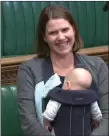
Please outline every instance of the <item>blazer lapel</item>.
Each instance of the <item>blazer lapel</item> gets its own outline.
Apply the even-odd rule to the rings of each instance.
[[[46,83],[47,80],[54,74],[53,69],[52,63],[50,57],[46,58],[48,59],[45,59],[42,65],[42,75],[44,83]]]

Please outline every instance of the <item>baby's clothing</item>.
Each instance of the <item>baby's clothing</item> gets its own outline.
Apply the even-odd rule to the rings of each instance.
[[[53,121],[56,116],[58,111],[61,106],[61,103],[58,102],[53,100],[49,100],[48,105],[47,103],[46,109],[43,114],[44,118],[49,119],[47,120]],[[92,119],[99,121],[102,119],[102,114],[97,102],[98,101],[96,101],[92,103],[91,106],[91,111],[92,117],[91,115]],[[62,82],[63,84],[64,82],[64,77],[60,76],[60,78]],[[62,87],[62,83],[61,86],[59,87]]]
[[[59,109],[58,113],[53,122],[54,130],[56,136],[61,136],[59,135],[65,136],[69,135],[73,136],[91,136],[91,123],[90,125],[91,117],[91,104],[97,101],[98,97],[98,96],[95,90],[91,89],[79,91],[75,90],[72,91],[64,90],[61,88],[56,87],[51,91],[48,93],[48,97],[52,100],[56,101],[62,104]],[[69,99],[64,99],[66,96],[66,94]],[[78,95],[77,93],[78,91]],[[61,93],[62,92],[64,93]],[[63,95],[60,95],[61,94]]]
[[[44,118],[49,119],[47,120],[53,121],[56,116],[58,111],[61,106],[61,104],[60,103],[53,100],[50,100],[47,105],[46,108],[46,109],[43,114]],[[94,101],[91,105],[91,109],[92,119],[99,121],[102,119],[102,115],[99,107],[97,101],[95,103]]]

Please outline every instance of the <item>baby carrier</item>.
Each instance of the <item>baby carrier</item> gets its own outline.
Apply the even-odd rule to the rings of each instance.
[[[61,106],[61,107],[56,118],[55,119],[54,126],[56,134],[56,136],[58,136],[58,134],[62,136],[90,136],[91,131],[90,126],[90,124],[87,124],[86,121],[88,122],[89,119],[91,115],[90,114],[90,106],[92,102],[96,101],[98,96],[98,92],[96,91],[95,90],[97,90],[97,87],[96,88],[94,91],[86,91],[90,94],[86,94],[85,95],[82,97],[75,97],[76,99],[71,98],[66,101],[67,102],[63,101],[64,105],[65,106]],[[43,124],[43,113],[45,106],[42,105],[45,105],[44,97],[42,97],[43,95],[43,91],[39,93],[37,90],[37,95],[36,95],[39,100],[39,103],[37,98],[34,104],[36,104],[36,108],[37,116],[40,122]],[[93,62],[88,63],[86,57],[85,58],[83,54],[82,56],[79,56],[80,59],[83,64],[85,65],[92,75],[94,82],[96,85],[97,86],[97,80],[96,69],[94,69],[93,64]],[[53,94],[56,93],[56,87],[54,92],[52,89],[52,87],[49,93],[49,97],[55,100],[59,102],[62,102],[62,100],[60,99],[64,98],[64,96],[60,98],[57,97],[59,95],[56,95]],[[90,102],[85,100],[83,97],[84,97],[86,98],[86,95],[87,95],[87,99],[88,97],[90,100]],[[39,87],[39,88],[43,86],[41,85],[44,85],[43,80],[42,83]],[[57,92],[59,92],[59,88],[58,87]],[[63,124],[60,122],[64,121]],[[62,125],[65,123],[67,125]],[[65,95],[66,98],[66,92],[64,95]],[[38,94],[40,94],[40,96],[38,96]],[[85,90],[84,92],[86,92]],[[56,96],[56,100],[55,97]],[[70,95],[69,97],[71,97]],[[72,107],[71,105],[72,103]],[[81,131],[80,129],[81,127]],[[92,96],[94,97],[91,97]],[[73,100],[75,101],[72,101]],[[75,116],[72,116],[73,115]]]
[[[67,92],[69,91],[65,91],[60,88],[56,87],[56,88],[48,93],[48,96],[52,99],[56,101],[61,102],[62,104],[55,119],[54,126],[54,128],[56,136],[76,136],[90,136],[91,134],[91,128],[90,124],[91,114],[91,103],[95,102],[97,100],[98,96],[94,90],[90,89],[86,91],[87,90],[81,90],[82,93],[79,92],[77,95],[77,90],[73,91],[73,95],[71,95],[72,92],[70,91],[69,95]],[[61,92],[61,96],[60,94]]]

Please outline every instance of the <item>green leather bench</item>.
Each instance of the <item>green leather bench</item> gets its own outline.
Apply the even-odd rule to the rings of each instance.
[[[12,86],[2,86],[1,91],[1,136],[23,136],[23,129],[22,131],[21,126],[18,110],[16,100],[16,86],[14,85]]]

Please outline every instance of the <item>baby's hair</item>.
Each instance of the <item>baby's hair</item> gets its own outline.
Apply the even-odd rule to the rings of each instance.
[[[64,83],[68,81],[70,82],[72,87],[75,85],[82,87],[80,88],[88,89],[91,85],[92,81],[92,77],[89,71],[83,68],[76,68],[74,69],[69,71],[65,78]]]

